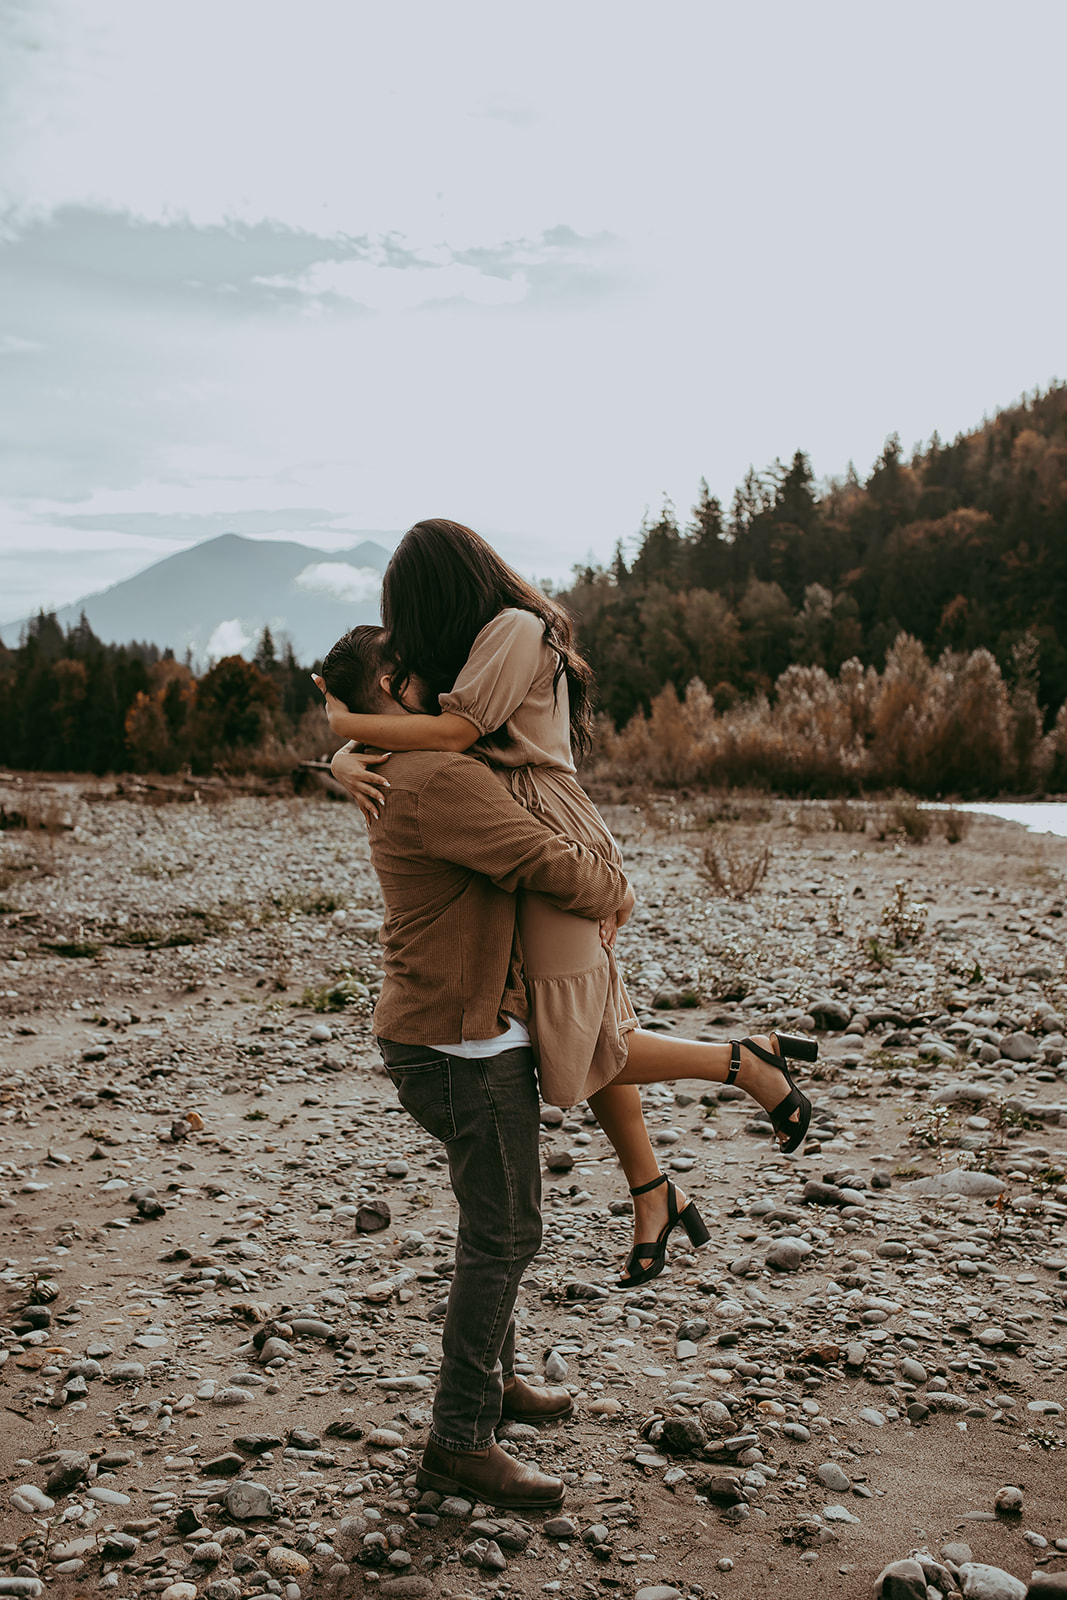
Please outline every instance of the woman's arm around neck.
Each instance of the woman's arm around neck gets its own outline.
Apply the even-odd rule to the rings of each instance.
[[[465,751],[481,737],[481,732],[473,723],[456,713],[444,712],[436,716],[423,713],[363,714],[346,711],[333,713],[330,717],[331,731],[342,738],[380,749],[395,751],[429,750],[459,752]]]

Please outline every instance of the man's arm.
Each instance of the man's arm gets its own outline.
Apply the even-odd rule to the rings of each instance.
[[[419,793],[418,824],[423,847],[429,854],[483,874],[509,893],[522,888],[542,895],[563,910],[594,920],[606,918],[628,903],[629,886],[622,871],[584,845],[556,834],[518,803],[498,779],[481,762],[460,756],[441,768]]]

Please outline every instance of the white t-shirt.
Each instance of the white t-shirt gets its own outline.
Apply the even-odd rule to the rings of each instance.
[[[439,1052],[466,1059],[480,1059],[492,1057],[505,1051],[530,1046],[530,1038],[528,1026],[507,1013],[510,1026],[505,1033],[497,1037],[483,1040],[465,1041],[458,1044],[439,1044],[429,1047]]]

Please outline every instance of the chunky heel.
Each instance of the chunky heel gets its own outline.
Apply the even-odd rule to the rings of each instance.
[[[777,1034],[775,1036],[782,1056],[802,1061],[813,1062],[818,1058],[818,1046],[817,1041],[800,1037]]]
[[[635,1245],[628,1258],[624,1270],[628,1275],[616,1281],[616,1289],[630,1289],[646,1283],[660,1274],[665,1266],[667,1242],[674,1229],[681,1224],[695,1247],[710,1241],[710,1234],[691,1201],[679,1212],[677,1205],[677,1189],[664,1173],[649,1183],[630,1190],[631,1195],[643,1194],[663,1184],[668,1186],[668,1221],[656,1240]],[[642,1261],[648,1261],[648,1266],[641,1266]]]
[[[711,1235],[694,1204],[690,1201],[680,1214],[680,1220],[693,1246],[701,1246],[709,1242]]]

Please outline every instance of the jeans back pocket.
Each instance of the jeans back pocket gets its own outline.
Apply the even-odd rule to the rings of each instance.
[[[442,1143],[447,1143],[457,1135],[452,1100],[451,1061],[436,1056],[426,1061],[392,1065],[386,1060],[387,1071],[396,1088],[401,1105],[424,1130]]]

